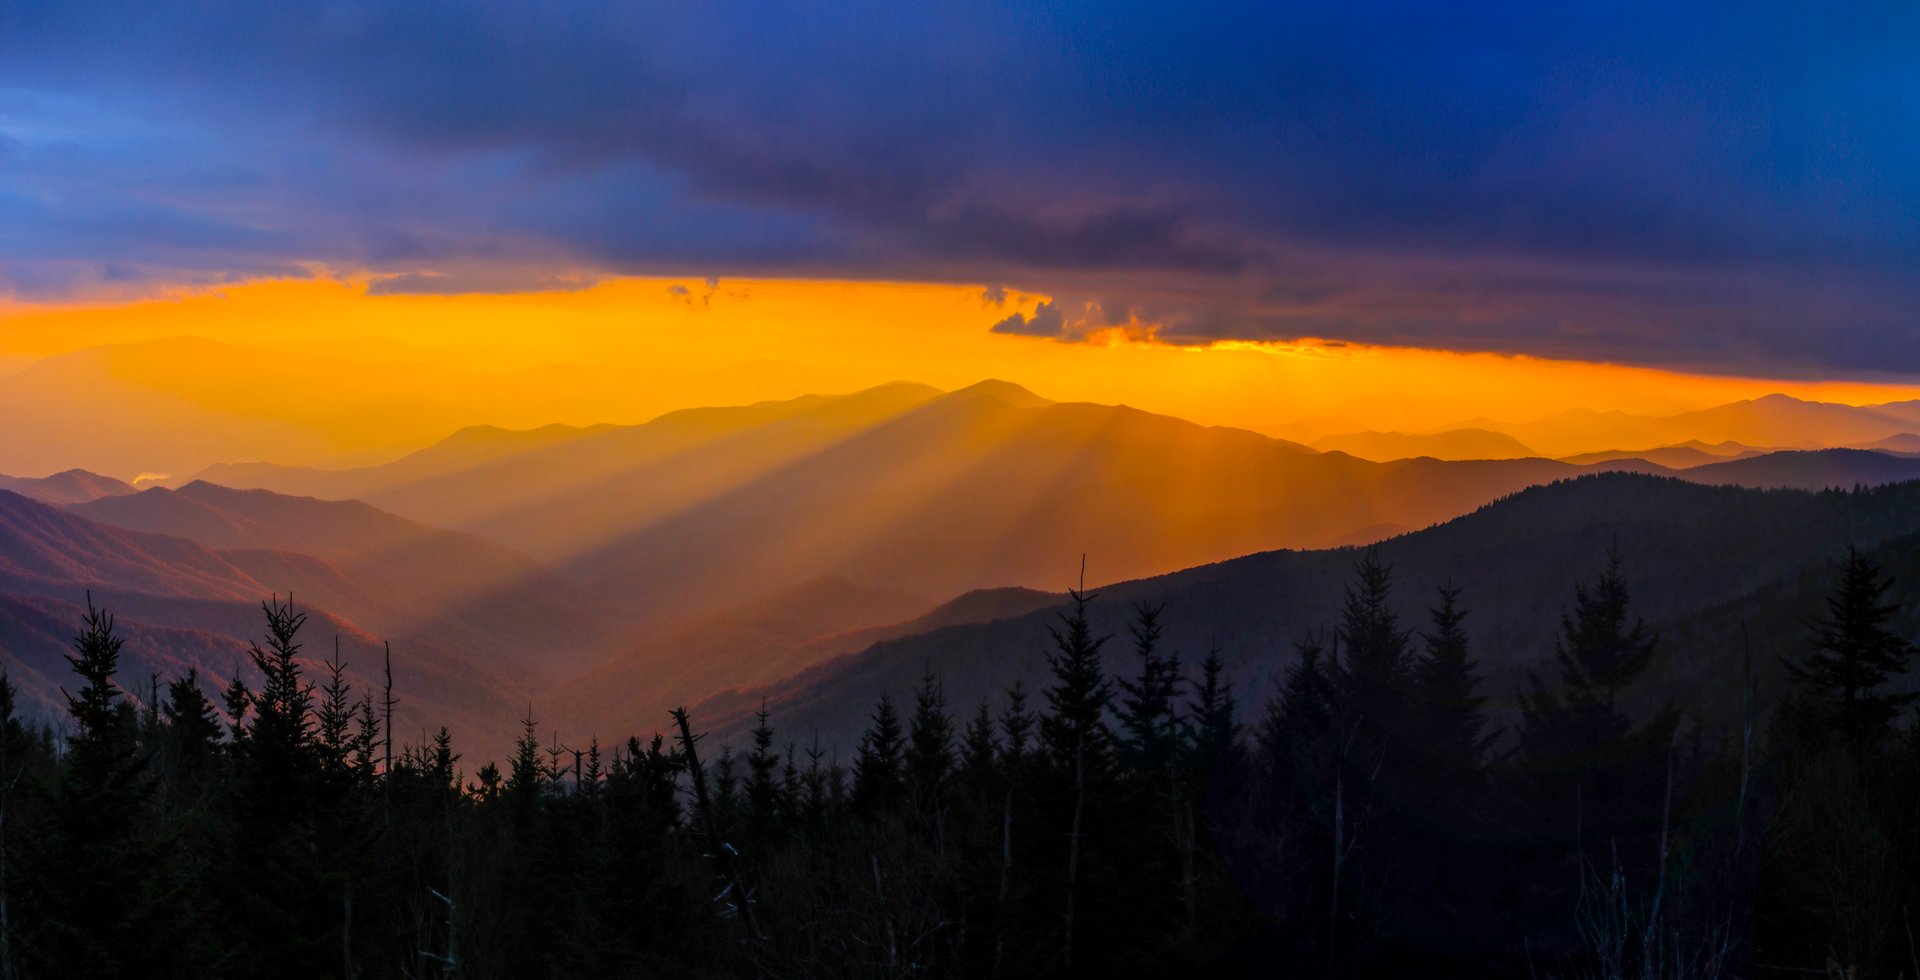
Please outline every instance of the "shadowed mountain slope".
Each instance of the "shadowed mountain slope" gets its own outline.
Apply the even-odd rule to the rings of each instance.
[[[1920,478],[1920,459],[1858,449],[1824,449],[1803,451],[1784,451],[1694,467],[1679,475],[1691,481],[1763,487],[1778,487],[1814,490],[1835,487],[1868,486]]]
[[[386,466],[343,472],[222,472],[251,486],[336,499],[356,496],[384,509],[444,527],[474,531],[547,559],[569,555],[731,488],[939,395],[935,389],[903,382],[843,396],[815,396],[743,406],[675,411],[640,426],[603,427],[455,466],[451,458],[471,455],[446,442]]]
[[[523,555],[491,541],[406,520],[357,501],[325,501],[255,490],[234,490],[197,481],[176,491],[160,488],[75,506],[69,511],[107,525],[183,537],[218,550],[222,559],[259,581],[396,636],[433,632],[496,657],[501,665],[542,676],[577,667],[610,646],[615,621],[597,599]]]
[[[137,492],[133,486],[119,480],[78,469],[71,469],[42,478],[28,478],[0,476],[0,490],[8,490],[47,504],[62,506]]]
[[[513,723],[543,678],[602,654],[610,626],[578,592],[529,561],[495,545],[427,528],[428,541],[454,542],[446,552],[425,548],[406,563],[338,551],[329,557],[263,548],[216,550],[186,538],[112,526],[0,491],[0,596],[8,605],[9,626],[0,653],[8,665],[53,684],[28,691],[30,700],[58,707],[64,660],[87,595],[119,617],[134,642],[120,679],[133,690],[153,671],[175,677],[191,664],[213,683],[252,671],[236,653],[263,634],[262,599],[291,594],[312,618],[303,636],[311,660],[329,657],[337,634],[354,683],[364,693],[379,679],[381,643],[391,640],[405,697],[398,719],[403,737],[418,739],[420,729],[444,724],[491,752],[505,748]],[[477,553],[510,556],[506,565],[530,575],[496,583],[462,578],[486,570],[459,566]],[[186,500],[203,519],[208,506],[176,492],[143,497],[143,506],[178,507]],[[216,511],[243,528],[246,515]],[[437,564],[447,565],[436,579],[426,573]],[[328,506],[311,500],[292,507]]]
[[[1749,490],[1629,474],[1601,474],[1526,490],[1443,525],[1383,542],[1378,551],[1394,568],[1402,626],[1421,627],[1437,587],[1450,582],[1462,588],[1476,651],[1489,673],[1485,689],[1497,718],[1511,721],[1514,693],[1526,670],[1550,665],[1553,630],[1577,583],[1592,581],[1610,547],[1618,547],[1634,587],[1636,607],[1657,627],[1684,621],[1700,611],[1735,604],[1748,609],[1801,601],[1794,582],[1826,582],[1827,563],[1851,541],[1873,547],[1920,533],[1920,483],[1905,483],[1860,493]],[[1358,551],[1273,551],[1101,589],[1092,610],[1096,635],[1119,637],[1106,645],[1108,670],[1123,675],[1133,667],[1124,629],[1134,602],[1165,602],[1168,644],[1190,665],[1217,644],[1250,720],[1272,692],[1301,637],[1334,624]],[[766,688],[726,692],[697,707],[695,715],[717,729],[736,731],[764,696],[782,730],[803,741],[817,730],[831,743],[849,747],[874,699],[884,690],[903,698],[929,667],[940,673],[950,700],[962,712],[1019,677],[1033,689],[1045,683],[1048,626],[1059,613],[1051,609],[989,623],[957,625],[882,642]],[[1661,673],[1668,690],[1683,689],[1725,665],[1725,635],[1711,652],[1697,642],[1677,643]],[[1776,641],[1791,644],[1799,634],[1790,630]]]

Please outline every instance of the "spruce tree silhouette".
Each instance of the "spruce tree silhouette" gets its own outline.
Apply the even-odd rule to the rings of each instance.
[[[1886,690],[1887,682],[1907,672],[1915,647],[1889,627],[1900,606],[1885,599],[1893,584],[1873,563],[1850,545],[1837,589],[1826,601],[1828,615],[1812,624],[1811,651],[1784,664],[1791,680],[1818,705],[1820,716],[1858,753],[1877,746],[1891,734],[1892,724],[1920,695]]]
[[[142,812],[152,791],[147,757],[136,743],[134,712],[115,682],[124,640],[116,634],[114,616],[95,606],[89,594],[83,629],[67,659],[81,683],[78,694],[67,697],[67,709],[73,725],[54,802],[55,854],[64,872],[62,886],[50,896],[56,903],[53,921],[59,924],[50,944],[51,961],[68,977],[113,977],[137,969],[152,938],[149,932],[156,913],[149,875],[154,857],[145,840]]]
[[[902,761],[902,734],[899,719],[890,697],[883,693],[877,704],[869,726],[862,737],[853,767],[853,795],[856,805],[868,810],[886,808],[905,796],[905,780]]]

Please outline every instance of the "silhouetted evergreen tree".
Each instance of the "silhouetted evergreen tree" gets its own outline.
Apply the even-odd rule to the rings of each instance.
[[[1662,789],[1671,775],[1671,749],[1678,723],[1677,713],[1664,706],[1638,726],[1619,705],[1619,695],[1642,677],[1658,652],[1657,637],[1631,609],[1631,594],[1618,552],[1609,550],[1606,567],[1592,588],[1576,587],[1574,611],[1564,616],[1554,653],[1559,670],[1557,686],[1532,673],[1519,699],[1522,716],[1516,754],[1523,785],[1521,814],[1542,842],[1532,856],[1541,863],[1526,872],[1552,900],[1535,903],[1530,914],[1552,914],[1560,924],[1568,920],[1575,887],[1584,877],[1617,873],[1638,888],[1655,869],[1668,815]],[[1561,942],[1574,938],[1563,932]]]
[[[1900,607],[1885,600],[1893,582],[1855,548],[1849,547],[1838,588],[1827,600],[1828,616],[1814,623],[1809,652],[1786,663],[1787,674],[1808,699],[1819,723],[1828,726],[1859,753],[1876,746],[1890,734],[1892,722],[1920,696],[1886,689],[1888,681],[1906,672],[1915,648],[1888,627]]]
[[[55,835],[49,856],[61,870],[40,897],[52,907],[41,970],[69,977],[117,977],[138,969],[152,947],[156,912],[149,873],[154,869],[142,813],[152,790],[147,758],[135,742],[135,715],[114,681],[124,640],[116,634],[113,616],[94,606],[89,595],[83,631],[74,641],[76,653],[66,658],[81,682],[78,694],[67,697],[72,724],[53,810]]]
[[[1110,777],[1114,763],[1114,738],[1104,718],[1113,698],[1099,656],[1107,637],[1093,637],[1086,609],[1093,596],[1072,590],[1072,611],[1062,617],[1062,625],[1049,627],[1055,649],[1046,656],[1053,684],[1044,692],[1049,710],[1039,721],[1040,746],[1055,769],[1068,773],[1084,768],[1089,782],[1100,782]]]
[[[1480,671],[1470,652],[1468,636],[1463,624],[1468,612],[1458,605],[1459,589],[1444,586],[1439,590],[1440,604],[1430,610],[1430,629],[1422,635],[1426,651],[1413,665],[1411,683],[1413,710],[1408,723],[1409,741],[1419,754],[1423,802],[1439,804],[1442,794],[1457,800],[1470,800],[1482,792],[1481,761],[1496,738],[1486,733],[1485,698],[1478,694]]]
[[[1217,649],[1211,649],[1201,663],[1201,679],[1194,687],[1190,712],[1192,765],[1202,770],[1233,769],[1241,726],[1236,718],[1237,710],[1231,682],[1223,680],[1224,666]]]
[[[1011,768],[1023,765],[1027,760],[1035,721],[1027,706],[1027,698],[1024,682],[1017,680],[1006,691],[1006,705],[999,719],[1000,728],[1003,735],[1002,752],[1002,762]]]
[[[853,797],[856,805],[870,810],[887,806],[903,798],[906,791],[902,757],[902,733],[897,713],[888,695],[883,692],[861,740],[853,768]]]
[[[764,843],[784,814],[788,806],[778,772],[780,758],[774,747],[774,734],[764,702],[755,715],[755,726],[751,733],[752,749],[748,757],[747,803],[750,823],[758,841]]]
[[[1118,683],[1123,695],[1119,700],[1117,715],[1122,736],[1123,758],[1132,767],[1153,771],[1162,770],[1173,764],[1179,744],[1181,719],[1175,708],[1181,673],[1177,657],[1160,656],[1159,645],[1163,630],[1160,620],[1163,610],[1159,605],[1140,604],[1135,611],[1135,621],[1129,628],[1139,662],[1138,674],[1132,679],[1120,678]]]
[[[946,701],[939,677],[930,670],[924,675],[921,687],[916,695],[915,708],[908,725],[908,740],[903,761],[909,792],[922,811],[930,811],[938,807],[947,789],[950,776],[955,766],[952,722],[946,712]]]

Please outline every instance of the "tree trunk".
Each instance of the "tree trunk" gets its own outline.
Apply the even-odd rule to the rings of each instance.
[[[1084,773],[1084,749],[1085,733],[1081,732],[1076,741],[1075,801],[1070,839],[1065,941],[1063,963],[1065,968],[1070,971],[1072,967],[1077,889],[1077,875],[1085,794]]]
[[[996,935],[994,962],[994,975],[1001,975],[1006,931],[1009,920],[1006,908],[1008,898],[1012,855],[1011,838],[1011,801],[1012,793],[1010,789],[1005,796],[1003,804],[1003,835],[1002,866],[999,886],[998,901],[999,914]]]
[[[353,980],[355,974],[352,955],[352,894],[350,881],[342,881],[342,944],[343,966],[342,977],[346,980]]]

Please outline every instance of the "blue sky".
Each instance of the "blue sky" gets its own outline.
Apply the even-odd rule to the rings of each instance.
[[[0,291],[32,302],[118,288],[309,274],[394,274],[386,289],[518,291],[620,274],[777,275],[976,282],[1054,295],[1047,317],[1002,328],[1070,338],[1093,324],[1138,321],[1176,339],[1315,337],[1790,376],[1912,376],[1920,360],[1920,5],[1331,3],[1327,4],[659,3],[42,3],[0,5]]]

